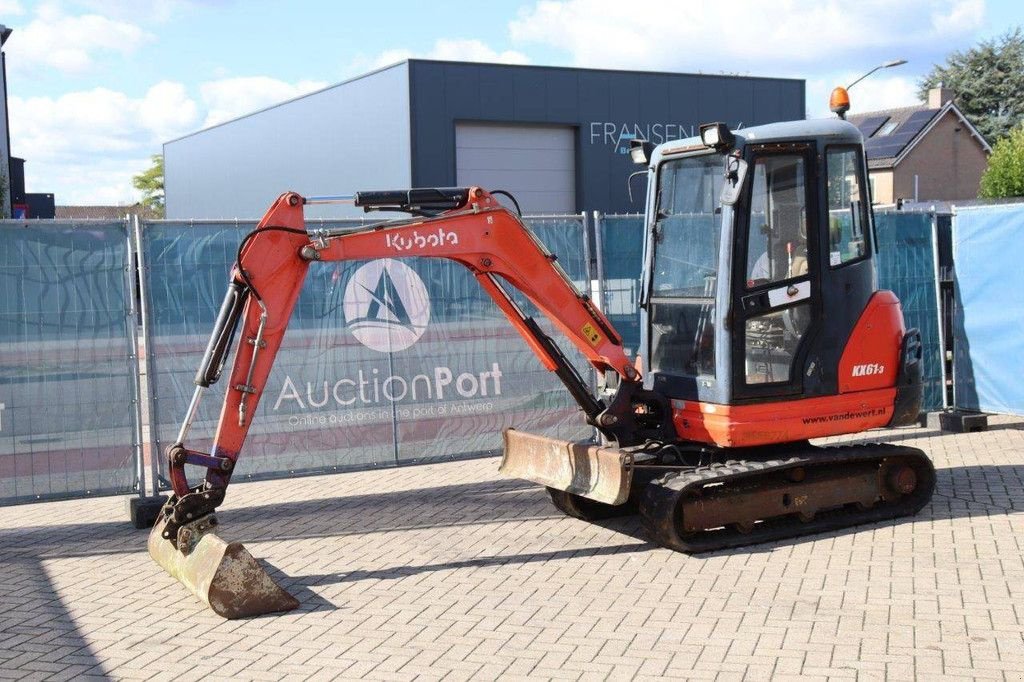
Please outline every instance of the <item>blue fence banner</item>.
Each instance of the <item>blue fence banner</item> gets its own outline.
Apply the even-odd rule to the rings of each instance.
[[[642,215],[598,215],[595,220],[596,240],[598,246],[599,272],[603,311],[623,338],[624,346],[630,355],[636,355],[640,348],[640,318],[638,305],[641,281],[644,234],[643,230],[644,220]]]
[[[953,319],[954,349],[954,399],[960,409],[1024,415],[1024,356],[1021,352],[1021,342],[1024,337],[1024,244],[1021,237],[1024,232],[1024,204],[956,208],[953,224],[954,296],[956,303]]]
[[[194,387],[192,380],[213,325],[240,242],[254,222],[142,222],[134,244],[127,222],[0,221],[0,504],[140,490],[151,469],[142,466],[135,288],[146,312],[143,327],[150,447],[159,476],[165,448],[173,442]],[[238,477],[268,477],[483,456],[499,452],[501,430],[510,426],[566,439],[587,439],[594,433],[553,373],[547,372],[467,270],[448,260],[422,258],[312,264],[239,464]],[[970,409],[1024,413],[1024,393],[1017,385],[1012,345],[1020,335],[1020,304],[1004,292],[1019,289],[1012,263],[1019,261],[1013,235],[1024,226],[1024,207],[992,207],[961,211],[954,228],[956,259],[956,405]],[[632,355],[640,351],[639,299],[643,251],[643,216],[594,215],[594,257],[584,216],[526,217],[527,223],[582,293],[597,288],[599,301]],[[935,215],[891,211],[876,214],[879,284],[900,296],[907,325],[921,329],[925,347],[925,410],[942,407],[944,382],[936,271],[951,269],[937,262]],[[223,382],[207,392],[188,443],[200,451],[210,446],[223,397]],[[520,293],[510,288],[514,300],[552,335],[591,385],[596,377],[581,355]],[[358,227],[362,220],[310,223],[310,229]],[[679,223],[691,245],[706,232],[698,224]],[[699,252],[713,259],[718,250],[709,242]],[[134,280],[136,256],[143,266]],[[938,238],[950,239],[943,223]]]
[[[500,449],[502,429],[509,426],[565,438],[587,438],[593,433],[556,377],[544,368],[464,266],[441,259],[411,258],[312,264],[240,460],[237,476],[251,477],[380,466],[495,454]],[[241,237],[254,227],[251,223],[194,224],[157,221],[141,226],[145,287],[149,301],[147,346],[154,394],[155,445],[159,453],[173,442],[193,389],[192,380],[214,320]],[[579,288],[588,284],[584,223],[577,217],[529,220],[530,226]],[[223,396],[223,381],[207,393],[189,439],[189,446],[202,450],[210,445]],[[563,337],[561,344],[586,377],[594,374]],[[525,297],[515,297],[529,311]]]
[[[923,349],[924,390],[922,411],[942,409],[944,392],[943,349],[940,335],[939,290],[937,280],[935,215],[930,213],[896,212],[875,212],[875,223],[878,246],[876,265],[879,288],[893,291],[900,300],[906,327],[919,329],[922,335]]]
[[[130,492],[136,487],[137,397],[133,312],[130,281],[131,253],[126,222],[0,221],[0,504],[69,497]]]

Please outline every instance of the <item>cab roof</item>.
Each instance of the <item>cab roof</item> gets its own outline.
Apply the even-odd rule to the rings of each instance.
[[[815,139],[834,144],[862,144],[863,139],[860,131],[849,122],[835,118],[824,118],[773,123],[732,131],[736,139],[736,149],[751,143],[777,142]],[[657,161],[660,156],[702,145],[701,138],[695,137],[669,141],[657,147],[652,161]]]

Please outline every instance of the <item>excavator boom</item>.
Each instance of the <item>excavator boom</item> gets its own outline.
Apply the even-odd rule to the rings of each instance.
[[[281,195],[239,247],[238,258],[212,335],[195,379],[196,389],[178,438],[167,452],[174,495],[163,510],[151,537],[150,552],[163,566],[224,615],[251,615],[261,611],[259,603],[242,609],[218,606],[207,595],[215,576],[253,571],[252,558],[227,543],[207,541],[216,522],[209,519],[224,497],[311,262],[411,257],[445,258],[459,263],[469,270],[548,370],[554,372],[579,404],[588,422],[599,428],[606,437],[622,442],[636,441],[636,426],[631,417],[633,398],[641,392],[638,372],[622,347],[622,339],[588,297],[578,291],[555,260],[523,223],[482,188],[458,189],[360,193],[355,202],[372,209],[403,210],[421,214],[409,219],[385,222],[362,229],[308,234],[304,226],[304,198],[292,192]],[[593,395],[586,382],[539,323],[523,311],[506,289],[506,283],[518,289],[566,336],[597,371],[614,373],[620,380],[619,396],[607,405]],[[196,452],[184,445],[204,389],[218,380],[238,327],[238,344],[211,452]],[[544,481],[565,478],[559,466],[547,472],[543,463],[555,460],[533,457],[535,442],[511,430],[506,435],[505,471],[529,470]],[[265,610],[281,610],[295,605],[272,589],[265,588]],[[185,464],[207,468],[205,480],[193,486],[186,478]],[[613,498],[629,482],[614,481]],[[238,570],[227,569],[223,562],[239,561]],[[600,485],[608,486],[609,476],[600,476]],[[225,592],[223,586],[213,585],[212,593]]]

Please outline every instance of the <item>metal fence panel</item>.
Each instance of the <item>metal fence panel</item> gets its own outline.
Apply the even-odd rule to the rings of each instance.
[[[138,444],[136,374],[129,232],[127,222],[0,221],[0,504],[55,498],[131,492],[136,485]]]
[[[414,258],[312,264],[258,411],[236,477],[252,477],[335,470],[488,454],[499,449],[501,428],[513,425],[554,435],[589,435],[577,410],[503,318],[469,272],[457,264],[436,259]],[[238,243],[253,223],[200,224],[157,222],[144,224],[141,232],[149,306],[147,344],[151,365],[157,451],[172,443],[193,390],[192,379],[214,321]],[[580,287],[587,283],[582,221],[578,216],[565,219],[534,221],[534,227]],[[190,445],[202,450],[210,445],[223,395],[223,381],[208,392],[194,425]],[[392,294],[387,311],[365,293],[383,286]]]
[[[876,266],[879,288],[893,291],[901,301],[906,327],[920,329],[923,345],[924,387],[922,410],[928,411],[942,408],[944,391],[943,348],[940,332],[939,294],[937,278],[935,215],[930,213],[876,212],[875,217],[876,232],[879,244]]]
[[[416,376],[451,377],[451,383],[430,393],[394,402],[398,461],[409,462],[500,453],[502,431],[507,427],[569,439],[589,438],[594,431],[585,425],[577,405],[552,372],[548,372],[465,268],[448,261],[415,259],[408,262],[427,281],[431,311],[430,324],[423,337],[405,351],[391,354],[393,375],[408,380],[411,386],[426,384]],[[580,216],[524,219],[580,291],[586,291],[588,276],[585,227]],[[595,376],[583,356],[516,289],[506,287],[518,304],[550,334],[586,379]]]
[[[335,323],[340,313],[341,271],[330,267],[313,265],[276,361],[237,471],[237,477],[325,470],[393,462],[394,447],[389,420],[370,419],[370,412],[359,412],[361,431],[328,427],[307,411],[307,404],[321,402],[314,387],[328,381],[333,387],[341,377],[334,377],[340,354],[363,367],[368,377],[385,365],[352,339]],[[162,453],[174,440],[194,387],[193,378],[212,328],[242,237],[256,226],[254,222],[192,223],[161,221],[142,224],[143,290],[147,300],[147,330],[146,347],[153,407],[150,420],[155,448],[163,468]],[[224,394],[224,381],[208,390],[191,431],[190,446],[201,450],[210,448]],[[365,437],[367,427],[373,437]]]
[[[643,264],[643,230],[644,220],[642,215],[602,215],[595,219],[596,240],[599,246],[597,256],[599,263],[602,310],[623,338],[624,346],[631,355],[640,351],[640,310],[638,304]]]
[[[953,249],[955,266],[954,352],[954,391],[956,408],[1024,415],[1024,387],[1022,383],[1021,340],[1024,336],[1024,268],[1024,246],[1020,237],[1024,232],[1024,205],[1015,204],[957,208],[953,223]]]

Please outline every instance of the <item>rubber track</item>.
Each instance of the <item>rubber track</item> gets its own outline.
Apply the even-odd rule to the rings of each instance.
[[[935,483],[934,467],[923,451],[915,448],[885,444],[870,444],[806,449],[791,458],[760,461],[732,461],[680,472],[671,472],[651,481],[644,489],[639,506],[643,525],[654,541],[663,546],[685,553],[700,553],[817,533],[914,514],[922,508],[931,498]],[[843,465],[895,457],[909,460],[918,476],[918,485],[914,492],[895,503],[880,502],[868,509],[845,508],[821,512],[811,521],[803,522],[795,516],[778,517],[758,522],[748,534],[730,527],[686,534],[677,533],[677,509],[687,494],[694,494],[709,483],[749,482],[756,488],[756,477],[799,467],[806,469],[824,467],[835,470]]]

